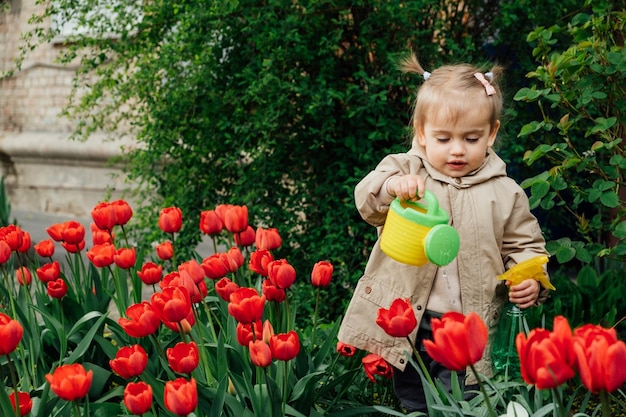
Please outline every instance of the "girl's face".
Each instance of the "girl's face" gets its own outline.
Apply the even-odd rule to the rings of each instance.
[[[481,166],[486,156],[487,149],[493,145],[500,125],[499,120],[492,126],[490,122],[490,115],[479,106],[458,114],[454,121],[450,121],[450,117],[441,113],[428,116],[423,126],[418,128],[418,142],[424,149],[429,163],[440,172],[451,177],[462,177]]]

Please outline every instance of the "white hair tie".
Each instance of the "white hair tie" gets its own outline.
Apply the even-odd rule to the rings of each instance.
[[[427,71],[423,71],[425,72],[422,74],[425,81],[429,79],[431,75],[431,73]]]

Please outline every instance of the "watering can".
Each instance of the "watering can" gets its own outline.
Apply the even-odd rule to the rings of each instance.
[[[460,242],[458,233],[452,226],[448,225],[449,215],[440,207],[437,198],[427,189],[421,202],[404,201],[397,198],[392,201],[382,233],[380,245],[383,252],[388,256],[401,263],[417,266],[421,266],[429,262],[442,267],[452,262],[458,253]]]

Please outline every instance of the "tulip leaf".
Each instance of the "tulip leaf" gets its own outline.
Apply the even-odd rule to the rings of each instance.
[[[303,394],[307,393],[313,395],[315,391],[311,388],[318,382],[320,376],[324,376],[324,371],[316,371],[308,374],[302,378],[298,380],[293,389],[290,401],[294,401],[299,399]]]
[[[9,394],[8,394],[2,378],[0,378],[0,410],[2,411],[2,415],[7,416],[16,415],[11,404],[9,395],[14,395],[14,391],[12,389]]]
[[[77,322],[68,335],[71,334],[84,324],[93,318],[98,316],[102,316],[98,320],[83,337],[81,341],[72,353],[63,361],[66,363],[74,363],[83,356],[85,352],[89,349],[96,333],[101,330],[102,323],[106,320],[107,316],[97,312],[91,312],[82,319]]]

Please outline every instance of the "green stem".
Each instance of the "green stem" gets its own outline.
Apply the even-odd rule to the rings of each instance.
[[[552,389],[553,395],[554,400],[555,398],[556,408],[560,411],[559,414],[563,417],[567,417],[567,414],[564,406],[563,405],[562,397],[560,392],[558,388],[554,388]]]
[[[76,417],[81,417],[81,411],[79,406],[77,402],[78,401],[73,401],[73,407]]]
[[[10,355],[6,354],[9,367],[9,370],[13,387],[15,398],[14,396],[16,407],[15,406],[16,417],[20,417],[19,404],[19,399],[17,381],[16,374],[13,363],[10,357]]]
[[[287,399],[287,391],[289,374],[289,370],[288,361],[285,361],[284,364],[285,373],[284,371],[283,389],[282,408],[282,415],[285,416]]]
[[[610,402],[610,397],[608,392],[604,390],[599,392],[601,402],[602,416],[605,417],[610,417],[611,415]]]
[[[485,388],[483,382],[480,377],[473,364],[469,366],[471,370],[478,382],[481,392],[482,393],[489,412],[490,417],[496,417],[496,415],[492,405]]]
[[[196,344],[200,350],[201,348],[200,357],[204,371],[206,381],[207,385],[212,385],[213,379],[211,371],[209,367],[208,360],[208,353],[204,341],[205,339],[203,330],[203,326],[200,321],[200,316],[198,312],[194,306],[192,306],[196,321],[198,330],[198,334],[200,338],[201,344],[196,343]]]
[[[313,327],[311,341],[311,348],[312,350],[315,346],[315,340],[317,323],[318,309],[320,294],[320,287],[317,287],[316,301],[315,305],[313,321]]]
[[[407,339],[410,345],[412,346],[414,355],[424,375],[428,382],[431,386],[436,387],[431,377],[429,372],[426,367],[420,354],[415,345],[407,335]]]

